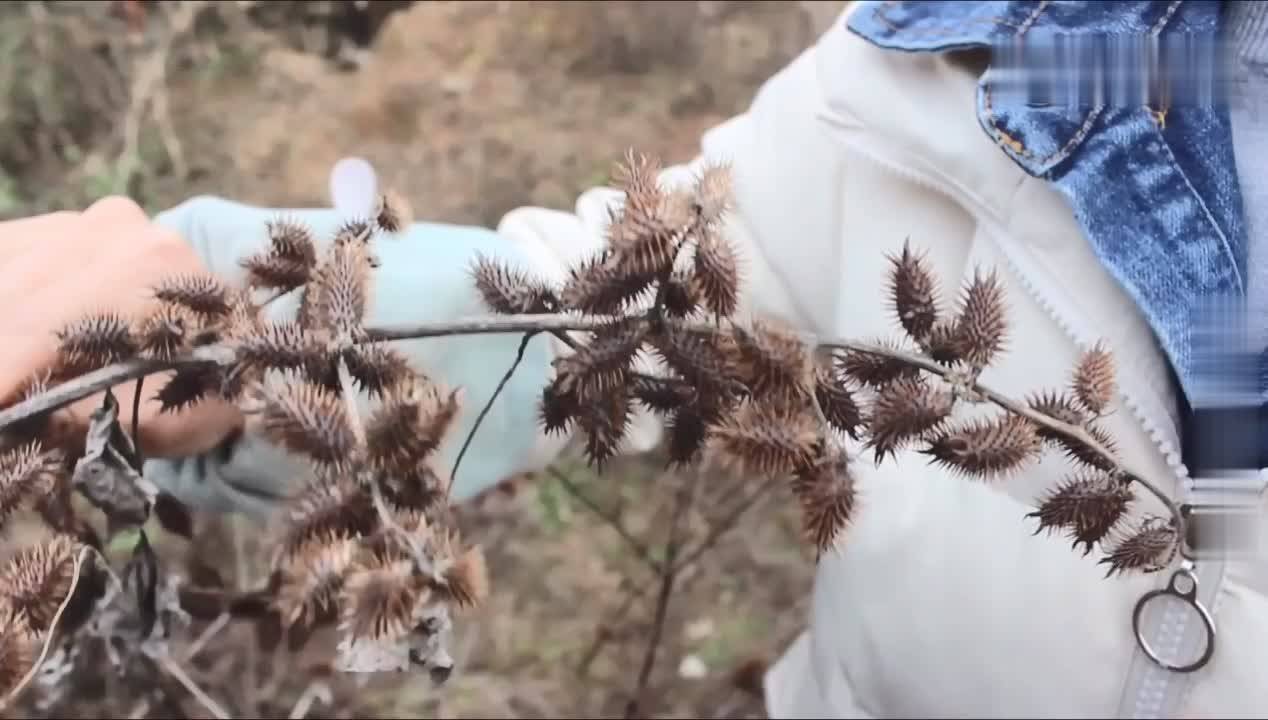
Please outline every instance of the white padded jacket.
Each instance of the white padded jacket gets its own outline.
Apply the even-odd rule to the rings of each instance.
[[[738,206],[728,227],[747,267],[744,307],[752,316],[771,316],[819,334],[865,338],[896,333],[885,295],[886,256],[908,239],[927,251],[945,291],[954,291],[978,267],[997,269],[1006,284],[1013,332],[1006,357],[983,376],[984,382],[1012,396],[1064,385],[1080,350],[1103,338],[1116,354],[1122,390],[1108,423],[1127,462],[1148,472],[1174,498],[1184,490],[1178,453],[1177,398],[1161,351],[1138,309],[1097,262],[1067,205],[1053,188],[1023,173],[982,131],[974,115],[975,77],[944,57],[882,51],[847,32],[843,17],[814,45],[764,85],[747,112],[708,132],[694,163],[666,171],[669,183],[709,158],[733,163]],[[768,673],[765,691],[771,717],[1268,717],[1268,686],[1259,677],[1268,665],[1268,606],[1262,569],[1231,562],[1202,577],[1202,600],[1214,612],[1219,633],[1212,662],[1191,675],[1163,671],[1140,656],[1131,624],[1133,606],[1144,593],[1166,584],[1168,573],[1105,580],[1094,556],[1082,557],[1062,537],[1032,536],[1033,523],[1024,519],[1039,495],[1062,480],[1070,466],[1055,455],[1003,485],[956,478],[910,452],[876,469],[868,459],[854,465],[861,497],[855,521],[819,563],[809,628]],[[498,231],[523,246],[547,276],[561,277],[564,264],[596,247],[614,190],[599,188],[583,194],[573,213],[526,207],[507,214]],[[1152,643],[1193,642],[1178,625],[1145,628]],[[1138,509],[1160,513],[1161,506],[1143,498]]]

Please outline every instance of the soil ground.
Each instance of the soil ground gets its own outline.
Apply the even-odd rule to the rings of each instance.
[[[358,55],[346,36],[338,60],[330,58],[329,26],[300,19],[294,3],[216,3],[170,51],[162,101],[139,112],[136,143],[126,143],[130,99],[157,9],[151,3],[67,3],[50,13],[12,3],[0,39],[0,161],[0,217],[79,206],[109,191],[125,190],[155,211],[202,192],[269,206],[323,203],[328,169],[341,155],[361,154],[429,220],[494,225],[507,210],[527,204],[569,209],[580,191],[601,182],[628,146],[678,162],[693,156],[702,131],[745,108],[762,82],[810,44],[840,3],[752,2],[469,2],[370,3],[397,10],[358,38],[369,43]],[[458,670],[441,689],[424,678],[378,678],[361,688],[342,677],[330,681],[334,702],[315,706],[309,717],[618,717],[633,687],[648,639],[654,591],[614,621],[630,587],[648,587],[650,575],[610,528],[553,477],[541,477],[462,511],[462,524],[488,551],[495,588],[489,607],[458,622]],[[799,540],[795,508],[779,491],[746,515],[688,574],[675,597],[644,712],[661,717],[762,717],[757,670],[779,654],[803,624],[813,560]],[[191,665],[191,672],[237,716],[285,716],[306,686],[323,677],[318,649],[284,661],[281,683],[267,688],[262,659],[252,657],[248,628],[220,632]],[[622,463],[598,477],[577,464],[561,471],[605,508],[617,508],[630,529],[658,537],[673,481],[656,457]],[[697,537],[706,533],[709,511],[738,493],[735,479],[707,477],[691,525]],[[127,712],[135,703],[124,697],[75,705],[87,717]],[[246,563],[261,554],[259,533],[246,529]]]

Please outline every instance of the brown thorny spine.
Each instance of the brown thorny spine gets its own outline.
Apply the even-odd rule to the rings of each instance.
[[[738,470],[786,481],[802,510],[805,536],[820,554],[831,549],[859,506],[845,437],[863,442],[878,463],[908,448],[959,474],[987,482],[1004,479],[1053,448],[1067,454],[1072,475],[1039,502],[1036,531],[1061,532],[1085,553],[1104,543],[1107,573],[1159,570],[1175,553],[1178,528],[1169,520],[1150,515],[1134,528],[1123,527],[1134,497],[1129,476],[1098,452],[1011,413],[964,421],[952,417],[957,405],[983,401],[972,389],[979,374],[1004,352],[1008,333],[1003,287],[994,273],[977,272],[948,309],[923,256],[908,245],[890,260],[890,298],[903,338],[875,343],[925,357],[952,371],[944,378],[880,354],[809,348],[797,334],[772,323],[737,320],[742,266],[722,227],[731,202],[729,168],[708,166],[690,187],[665,189],[655,160],[630,152],[617,172],[625,203],[612,212],[603,250],[572,267],[558,288],[489,258],[476,258],[472,281],[492,312],[503,314],[561,313],[604,320],[585,340],[559,333],[573,351],[556,359],[554,377],[542,391],[539,420],[548,432],[578,432],[589,460],[597,466],[614,457],[638,406],[665,419],[669,463],[682,466],[715,456]],[[227,596],[194,586],[183,589],[182,604],[194,616],[212,617],[226,610],[257,623],[262,643],[300,648],[316,628],[334,624],[351,640],[408,648],[433,630],[436,607],[474,607],[489,593],[485,558],[443,525],[447,486],[432,461],[458,413],[458,394],[426,378],[390,345],[368,342],[363,322],[372,294],[375,242],[409,227],[410,211],[397,196],[385,193],[371,218],[346,222],[321,254],[306,226],[284,217],[268,223],[269,249],[243,261],[249,288],[232,288],[210,275],[177,276],[158,284],[151,314],[134,322],[108,309],[87,315],[59,331],[57,361],[12,399],[16,402],[83,373],[132,357],[168,358],[214,343],[234,349],[235,363],[182,366],[156,394],[165,410],[175,411],[214,397],[240,405],[254,431],[311,460],[311,472],[280,516],[268,587]],[[87,562],[72,608],[55,629],[49,621],[68,593],[77,549],[101,541],[69,505],[71,471],[84,441],[56,432],[58,410],[5,429],[6,450],[0,458],[0,520],[34,509],[52,529],[52,539],[20,549],[10,560],[0,584],[0,693],[8,693],[29,669],[52,632],[69,638],[103,590],[99,569]],[[1112,440],[1097,423],[1116,393],[1113,357],[1099,344],[1082,355],[1066,390],[1040,390],[1027,403],[1031,409],[1083,429],[1112,451]],[[295,321],[267,323],[249,290],[262,288],[277,293],[303,289]],[[367,417],[354,423],[341,393],[341,368],[377,403]],[[160,496],[161,518],[181,515],[171,498]],[[642,358],[654,361],[653,373],[638,370]]]

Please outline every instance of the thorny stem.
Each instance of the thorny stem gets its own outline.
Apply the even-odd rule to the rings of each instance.
[[[113,364],[61,384],[0,412],[0,430],[29,417],[54,410],[128,380],[178,367],[210,362],[225,364],[233,362],[233,350],[222,346],[210,346],[170,361],[134,360]],[[584,318],[563,314],[493,316],[438,323],[393,327],[369,330],[367,341],[386,341],[462,335],[547,332],[564,339],[567,331],[592,331],[610,322],[613,318],[601,317]],[[1119,468],[1128,480],[1138,483],[1167,507],[1178,538],[1183,536],[1184,521],[1177,504],[1140,472],[1122,465],[1118,458],[1081,427],[1051,418],[975,381],[971,385],[972,390],[1003,409],[1022,416],[1057,435],[1082,444]],[[926,357],[881,346],[840,338],[822,338],[810,333],[800,333],[800,339],[812,348],[841,349],[893,359],[945,379],[955,380],[955,372]],[[701,329],[716,330],[715,326],[706,324]]]
[[[495,389],[477,417],[471,429],[465,438],[450,472],[445,491],[445,498],[449,497],[459,468],[464,457],[475,437],[481,425],[504,388],[508,383],[523,360],[529,343],[537,333],[529,332],[524,335],[518,347],[514,361],[503,375]]]

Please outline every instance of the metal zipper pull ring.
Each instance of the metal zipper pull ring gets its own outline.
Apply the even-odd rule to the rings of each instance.
[[[1213,618],[1208,610],[1198,599],[1198,578],[1187,565],[1178,569],[1174,572],[1165,588],[1153,590],[1141,596],[1135,606],[1132,619],[1133,631],[1140,649],[1154,664],[1168,671],[1179,673],[1190,673],[1202,668],[1209,662],[1214,653],[1216,641],[1216,630]],[[1178,598],[1197,612],[1205,629],[1206,639],[1201,656],[1193,662],[1182,665],[1174,664],[1161,658],[1156,650],[1150,646],[1141,629],[1141,622],[1145,608],[1151,600],[1167,596]]]

